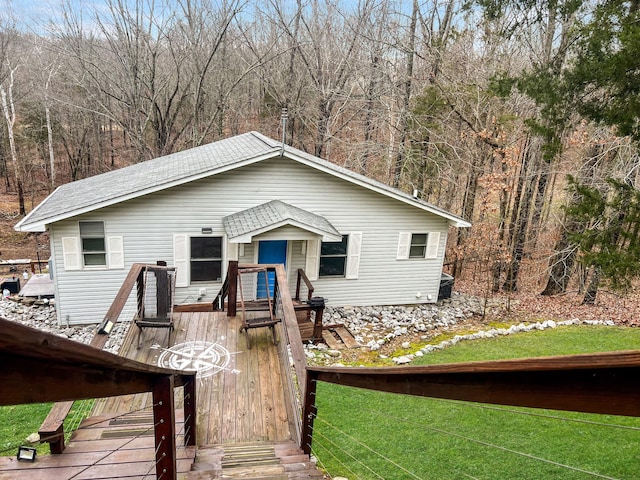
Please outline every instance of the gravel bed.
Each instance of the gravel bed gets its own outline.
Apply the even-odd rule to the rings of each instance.
[[[535,329],[542,330],[563,325],[594,324],[614,325],[613,321],[585,321],[574,319],[560,322],[548,321],[515,325],[505,328],[478,329],[475,333],[455,336],[437,344],[430,344],[427,340],[442,331],[450,331],[476,317],[481,317],[484,312],[491,317],[504,312],[506,306],[502,300],[490,300],[486,305],[484,299],[454,292],[452,298],[437,303],[411,306],[327,307],[323,319],[325,325],[344,324],[354,336],[355,340],[362,346],[360,350],[378,352],[381,359],[390,358],[396,364],[410,363],[413,359],[455,344],[461,341],[508,335]],[[57,324],[55,307],[42,300],[27,304],[4,298],[0,302],[0,317],[78,342],[88,344],[96,331],[96,325],[80,326],[61,326]],[[341,365],[343,355],[341,351],[331,349],[325,344],[321,343],[316,345],[310,344],[305,345],[307,357],[313,364]],[[129,326],[129,322],[118,322],[110,335],[105,350],[117,354]],[[414,348],[414,353],[401,355],[393,352],[381,353],[388,344],[403,350]],[[416,341],[423,343],[421,347],[416,346]]]
[[[55,306],[50,305],[46,300],[27,304],[15,301],[10,298],[1,298],[0,303],[0,317],[23,324],[23,325],[75,341],[86,344],[90,343],[96,331],[96,325],[74,326],[58,326]],[[106,344],[104,350],[114,353],[118,352],[128,328],[130,322],[118,322],[112,331]]]

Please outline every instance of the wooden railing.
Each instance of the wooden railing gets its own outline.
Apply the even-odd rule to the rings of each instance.
[[[593,354],[438,365],[376,368],[322,367],[307,367],[307,375],[303,435],[303,448],[307,453],[311,450],[313,422],[317,412],[314,402],[317,382],[321,381],[366,389],[412,395],[505,405],[619,415],[640,416],[640,351]]]
[[[306,359],[297,319],[296,312],[288,285],[286,271],[283,264],[239,264],[235,261],[230,261],[227,276],[224,283],[228,286],[222,290],[219,295],[222,300],[219,304],[224,305],[224,298],[227,297],[227,316],[236,316],[238,275],[243,271],[267,268],[267,272],[275,272],[272,313],[282,321],[276,326],[279,340],[277,344],[279,361],[282,373],[283,386],[287,400],[288,417],[292,420],[291,430],[295,440],[299,444],[302,437],[302,401],[305,397],[304,387],[306,383]],[[290,357],[293,361],[292,367]]]
[[[196,373],[166,369],[137,362],[60,337],[14,323],[0,318],[0,361],[11,366],[0,373],[0,381],[3,387],[0,405],[13,405],[40,402],[59,402],[151,392],[153,397],[154,430],[156,441],[156,478],[176,479],[176,443],[174,387],[184,386],[185,444],[195,446],[196,418],[195,398]]]
[[[313,296],[314,291],[314,287],[308,278],[304,270],[298,268],[297,273],[296,290],[294,299],[297,301],[301,301],[301,291],[303,283],[306,288],[307,292],[307,301],[311,300]]]
[[[39,430],[40,438],[50,444],[51,454],[61,454],[64,449],[64,422],[72,407],[74,400],[89,398],[147,392],[154,392],[154,418],[156,414],[156,409],[160,409],[159,413],[165,420],[174,418],[173,403],[173,393],[170,402],[166,399],[155,402],[156,396],[164,396],[167,391],[173,391],[174,386],[184,386],[185,430],[185,441],[186,445],[195,445],[195,374],[184,375],[181,371],[181,378],[191,378],[189,382],[173,379],[175,372],[166,370],[169,374],[147,386],[145,390],[127,391],[123,393],[113,393],[101,395],[90,384],[88,396],[75,396],[70,400],[59,401],[55,404]],[[90,344],[97,353],[111,355],[101,351],[107,343],[109,334],[117,322],[135,286],[136,288],[136,316],[144,318],[144,309],[145,271],[162,272],[169,269],[159,261],[157,265],[133,264]],[[170,289],[157,289],[157,308],[168,309],[171,300],[163,297],[171,294]],[[160,431],[156,431],[156,440],[162,441],[175,427],[172,420],[170,425],[160,425]],[[163,448],[163,457],[169,456],[169,464],[172,456],[175,465],[175,435],[172,435],[173,448],[170,454]],[[54,397],[45,401],[58,401]],[[122,358],[123,364],[131,361]],[[72,345],[80,345],[72,341]],[[170,404],[171,412],[167,409]],[[165,467],[167,462],[163,460]]]

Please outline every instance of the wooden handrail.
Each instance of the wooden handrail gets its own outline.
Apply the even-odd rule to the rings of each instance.
[[[616,415],[640,416],[640,351],[633,351],[478,362],[422,366],[367,368],[331,367],[307,366],[308,386],[307,394],[310,398],[317,381],[388,392],[438,398],[494,404]],[[310,447],[315,407],[312,401],[304,416],[306,437]]]
[[[309,300],[313,297],[314,287],[308,278],[305,271],[300,268],[297,271],[297,276],[295,298],[296,302],[301,300],[300,298],[301,284],[304,283],[307,289],[307,300]]]
[[[11,405],[40,402],[57,402],[149,392],[153,392],[154,418],[154,428],[157,440],[156,445],[156,478],[176,479],[176,459],[175,440],[171,443],[165,439],[175,439],[174,405],[174,386],[185,386],[185,430],[195,433],[195,391],[196,373],[162,368],[127,359],[95,348],[0,318],[0,360],[11,367],[0,372],[0,381],[3,386],[3,394],[0,398],[0,405]],[[185,436],[186,441],[195,444],[195,435]]]

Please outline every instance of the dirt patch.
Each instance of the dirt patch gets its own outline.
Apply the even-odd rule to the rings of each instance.
[[[0,260],[26,259],[46,261],[50,257],[49,240],[48,234],[44,233],[30,233],[18,232],[14,230],[14,226],[19,222],[22,217],[18,214],[19,209],[17,196],[9,193],[1,193],[0,198]],[[0,269],[0,276],[9,273],[7,266]]]

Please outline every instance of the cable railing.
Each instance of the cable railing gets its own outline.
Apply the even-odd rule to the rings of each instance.
[[[561,412],[540,412],[431,398],[407,397],[400,394],[383,394],[345,387],[335,387],[324,384],[321,389],[324,395],[331,394],[331,398],[321,401],[320,414],[315,423],[313,453],[325,470],[335,475],[364,479],[391,478],[403,479],[516,478],[637,479],[637,453],[640,442],[637,436],[640,419],[633,417],[615,417],[593,414],[568,415]],[[532,413],[537,417],[532,421]]]
[[[340,427],[319,416],[320,428],[315,429],[314,421],[318,417],[316,387],[320,381],[339,385],[396,394],[429,397],[434,401],[462,404],[490,411],[507,412],[512,415],[533,416],[550,421],[573,421],[577,424],[619,429],[634,432],[640,424],[628,426],[582,419],[572,419],[540,411],[526,411],[493,405],[517,406],[613,415],[640,416],[640,386],[637,381],[640,370],[640,351],[629,351],[582,355],[423,366],[369,368],[331,367],[307,367],[307,395],[315,399],[303,418],[308,422],[305,439],[309,449],[325,459],[336,457],[341,447],[336,438],[347,435]],[[494,442],[491,437],[476,438],[472,435],[456,432],[448,425],[437,427],[427,421],[421,421],[421,415],[408,412],[406,416],[393,416],[388,410],[379,411],[362,402],[362,409],[369,413],[372,427],[384,421],[397,428],[404,423],[407,431],[425,430],[433,435],[445,436],[506,455],[517,456],[547,468],[593,478],[615,479],[615,475],[594,471],[590,466],[575,465],[549,456]],[[383,448],[360,444],[361,440],[356,438],[348,438],[350,445],[337,461],[345,473],[359,477],[351,471],[367,472],[362,478],[379,478],[380,472],[370,473],[371,464],[357,466],[367,456],[378,457],[380,463],[394,462]],[[399,478],[430,478],[402,471],[399,466],[390,466]],[[476,478],[471,474],[459,472],[455,478]],[[354,456],[354,445],[361,449]],[[312,443],[313,435],[317,435],[317,443]],[[382,430],[381,441],[386,441]],[[352,454],[358,461],[350,460]]]

